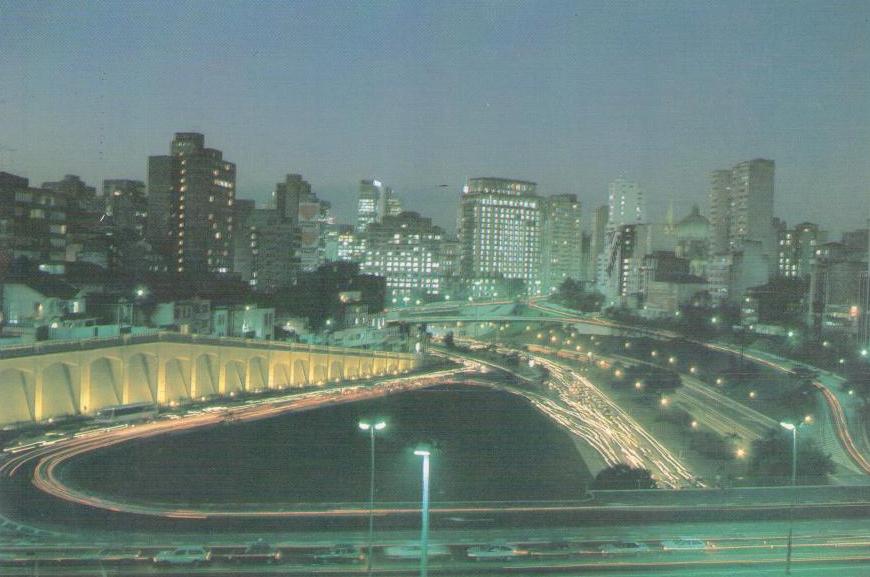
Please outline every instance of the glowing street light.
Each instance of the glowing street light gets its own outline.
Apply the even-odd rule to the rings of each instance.
[[[361,430],[369,432],[370,438],[370,488],[369,511],[368,551],[367,560],[367,572],[370,577],[372,573],[373,532],[373,525],[375,466],[375,431],[383,430],[386,426],[385,421],[379,421],[375,423],[370,423],[362,420],[358,425]]]
[[[422,480],[421,535],[420,544],[421,548],[420,571],[420,577],[427,577],[428,551],[429,513],[429,492],[430,450],[426,448],[419,448],[414,451],[415,455],[423,457],[422,468]]]
[[[795,493],[796,483],[797,457],[797,426],[791,423],[785,422],[779,422],[782,428],[792,433],[792,474],[791,479],[793,502]],[[792,550],[792,541],[793,529],[792,525],[793,515],[793,508],[790,508],[789,525],[789,530],[787,542],[786,574],[790,574]]]

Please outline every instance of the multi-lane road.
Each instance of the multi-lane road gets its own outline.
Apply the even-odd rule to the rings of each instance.
[[[864,423],[856,419],[857,412],[851,411],[853,422],[849,421],[844,404],[856,404],[856,400],[849,397],[847,393],[841,390],[842,379],[832,374],[798,362],[785,359],[763,352],[751,350],[742,351],[735,347],[719,343],[689,339],[674,332],[635,327],[596,317],[581,316],[561,308],[536,302],[529,305],[540,312],[552,314],[565,322],[588,324],[609,327],[639,334],[643,334],[666,339],[683,339],[711,350],[718,351],[733,355],[741,355],[745,358],[787,374],[794,374],[794,367],[799,366],[817,372],[820,376],[812,381],[814,386],[819,390],[826,405],[836,436],[843,451],[861,472],[870,475],[870,458],[866,455],[870,448],[865,446]],[[860,441],[856,442],[855,437]]]

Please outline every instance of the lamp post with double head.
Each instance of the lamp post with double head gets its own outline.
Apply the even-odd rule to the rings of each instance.
[[[385,421],[379,421],[372,423],[361,421],[358,425],[360,429],[369,433],[370,439],[370,483],[369,506],[368,542],[367,561],[367,573],[370,577],[372,573],[373,533],[374,488],[375,474],[375,431],[383,430],[386,426]]]
[[[798,426],[792,423],[780,422],[781,427],[792,433],[792,466],[791,475],[792,497],[789,509],[789,528],[787,541],[786,574],[790,574],[792,553],[794,503],[796,496],[795,490],[796,486],[797,456],[797,434]]]

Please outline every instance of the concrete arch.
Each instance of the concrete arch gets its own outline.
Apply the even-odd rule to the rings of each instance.
[[[372,364],[372,374],[379,375],[383,374],[386,370],[386,362],[384,358],[379,357],[375,357]]]
[[[273,379],[271,384],[273,388],[284,388],[290,386],[292,383],[292,374],[290,365],[286,363],[276,363],[273,368]]]
[[[79,374],[77,366],[63,362],[50,365],[44,368],[42,372],[42,391],[36,396],[40,402],[34,408],[36,420],[44,420],[49,418],[76,414],[80,399]]]
[[[192,395],[197,397],[215,394],[219,393],[219,373],[220,369],[219,364],[218,355],[211,353],[205,353],[200,355],[196,358],[194,370],[195,374],[196,390],[191,392]]]
[[[158,360],[155,354],[137,353],[128,357],[127,366],[127,373],[123,401],[125,403],[150,402],[157,403],[157,378]]]
[[[246,366],[244,362],[236,360],[231,360],[226,362],[224,367],[225,375],[225,389],[223,393],[228,394],[244,390],[246,378]]]
[[[357,379],[359,376],[358,371],[358,367],[356,363],[350,363],[345,367],[344,378],[349,379]]]
[[[0,372],[0,413],[0,423],[13,423],[31,421],[34,417],[33,406],[34,392],[34,377],[31,372],[14,369],[7,369]]]
[[[189,359],[176,358],[166,361],[165,388],[165,397],[159,401],[165,402],[190,398],[190,363]]]
[[[113,357],[100,357],[90,362],[90,382],[82,385],[88,388],[88,394],[83,396],[82,404],[87,403],[87,408],[83,407],[83,412],[93,412],[102,407],[114,405],[122,403],[122,386],[121,382],[122,366],[121,360]]]
[[[268,388],[268,362],[266,358],[261,356],[254,356],[249,359],[247,368],[248,372],[247,390],[260,390]]]
[[[312,371],[312,381],[315,385],[326,381],[327,377],[327,367],[325,363],[316,363]]]
[[[296,359],[293,364],[293,385],[304,385],[310,383],[310,377],[307,363],[301,359]]]
[[[333,360],[330,366],[329,375],[329,381],[341,380],[344,379],[344,365],[341,361]]]

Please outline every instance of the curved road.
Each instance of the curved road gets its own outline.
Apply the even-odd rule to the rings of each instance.
[[[827,386],[816,378],[812,384],[820,391],[828,409],[839,443],[848,456],[863,473],[870,475],[870,460],[858,448],[851,434],[848,422],[842,404],[835,393]],[[566,322],[604,326],[662,338],[681,339],[706,348],[739,356],[741,351],[733,347],[691,339],[677,333],[638,327],[597,318],[592,319],[576,315],[562,309],[530,302],[531,308],[557,315]],[[744,351],[743,356],[753,361],[788,374],[795,374],[791,367],[802,364],[753,351]],[[805,365],[810,368],[818,372],[816,368]]]

